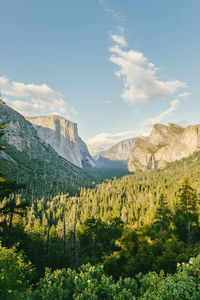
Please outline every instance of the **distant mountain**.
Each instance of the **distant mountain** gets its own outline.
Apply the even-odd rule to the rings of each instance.
[[[77,124],[62,117],[57,115],[48,115],[50,116],[27,117],[26,119],[32,123],[39,137],[48,144],[61,156],[75,165],[81,168],[87,167],[91,166],[94,167],[95,163],[88,151],[86,144],[83,141],[78,135]]]
[[[128,166],[129,171],[141,170],[144,171],[149,170],[155,168],[160,168],[165,167],[168,162],[173,162],[182,158],[184,158],[200,150],[200,125],[192,125],[185,128],[173,123],[169,123],[168,126],[160,124],[156,124],[153,128],[149,137],[144,139],[145,138],[138,138],[135,143],[131,151]]]
[[[11,108],[1,101],[0,104],[0,123],[6,123],[5,135],[0,140],[1,144],[6,145],[6,149],[0,157],[0,170],[4,173],[6,177],[16,179],[27,183],[27,192],[30,196],[30,190],[36,195],[58,193],[64,191],[71,191],[78,185],[90,183],[92,179],[92,177],[82,170],[60,156],[58,154],[51,146],[47,144],[39,137],[37,132],[31,123],[15,110]]]
[[[136,138],[131,138],[133,139],[129,139],[121,141],[116,144],[105,151],[103,151],[97,156],[96,157],[96,167],[99,168],[127,169],[128,165],[128,160],[130,153],[131,149],[133,146],[135,142]]]
[[[86,143],[88,147],[90,153],[93,157],[97,157],[102,153],[106,151],[114,146],[120,142],[130,139],[130,140],[134,138],[137,133],[133,131],[125,131],[127,132],[122,132],[114,134],[106,133],[97,134],[97,135],[87,140]]]
[[[133,138],[131,139],[127,139],[119,142],[107,150],[102,153],[101,156],[101,157],[106,158],[112,160],[128,160],[128,157],[129,159],[131,149],[135,143],[136,139],[137,138]]]

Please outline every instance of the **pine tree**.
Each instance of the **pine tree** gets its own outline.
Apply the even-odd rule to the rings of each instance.
[[[11,231],[13,218],[14,214],[21,216],[23,216],[25,213],[26,208],[28,207],[28,203],[27,202],[23,200],[21,201],[18,199],[16,199],[16,195],[14,193],[8,198],[6,198],[2,201],[0,209],[0,215],[7,216],[9,216],[9,220],[8,231],[9,233]]]
[[[179,228],[182,233],[186,232],[186,239],[188,247],[191,247],[193,242],[193,238],[194,232],[198,225],[198,221],[197,200],[197,195],[195,191],[191,186],[188,178],[184,178],[183,184],[182,185],[178,191],[178,201],[176,211],[176,224]]]
[[[163,193],[161,193],[158,202],[158,206],[155,213],[155,221],[154,223],[158,225],[160,228],[161,233],[164,230],[168,230],[168,229],[172,215],[172,213],[168,206],[167,202],[166,197]]]

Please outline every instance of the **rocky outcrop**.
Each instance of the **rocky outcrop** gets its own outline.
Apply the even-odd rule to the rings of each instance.
[[[39,137],[48,144],[61,156],[75,165],[81,168],[90,166],[94,166],[94,161],[89,153],[86,145],[83,141],[78,135],[77,124],[70,121],[60,116],[56,115],[48,115],[50,116],[29,117],[25,118],[32,123]]]
[[[155,124],[148,138],[138,138],[136,141],[134,146],[131,151],[129,159],[128,166],[129,171],[141,170],[143,171],[150,170],[154,168],[160,168],[165,167],[168,162],[172,162],[188,156],[195,152],[200,150],[200,125],[192,125],[185,128],[173,123],[169,123],[167,126],[160,124]]]

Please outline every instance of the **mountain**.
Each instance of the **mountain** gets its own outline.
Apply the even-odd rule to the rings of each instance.
[[[128,157],[129,159],[131,149],[135,143],[136,139],[137,138],[133,138],[131,139],[127,139],[119,142],[107,150],[102,153],[101,156],[101,157],[106,158],[112,160],[119,160],[128,161]]]
[[[185,128],[173,123],[169,123],[168,126],[160,124],[156,124],[153,128],[149,137],[147,138],[137,138],[134,146],[131,151],[128,166],[129,171],[141,170],[144,171],[149,170],[155,168],[161,168],[165,167],[168,162],[173,162],[180,159],[188,156],[192,154],[200,149],[200,125],[191,125]]]
[[[96,167],[98,168],[109,169],[107,168],[114,169],[122,169],[126,170],[128,165],[128,160],[130,153],[131,149],[135,143],[136,138],[131,138],[133,139],[127,139],[119,142],[105,151],[103,151],[97,156],[96,157]]]
[[[87,167],[91,166],[94,167],[95,163],[88,151],[86,144],[83,141],[78,134],[77,124],[62,117],[57,115],[48,115],[50,116],[27,117],[26,119],[32,123],[39,137],[48,144],[61,156],[75,165],[81,168]]]
[[[117,144],[122,141],[122,142],[129,139],[131,140],[136,134],[136,132],[130,131],[125,131],[127,132],[122,132],[114,134],[106,133],[101,133],[87,140],[86,143],[90,153],[93,157],[97,157],[102,153],[106,151],[111,148]]]
[[[0,170],[4,173],[5,177],[19,180],[27,184],[27,188],[25,192],[30,199],[30,192],[36,196],[56,194],[62,192],[68,192],[77,190],[77,186],[91,183],[92,177],[82,170],[58,155],[58,154],[51,146],[47,144],[38,136],[37,132],[31,123],[27,120],[19,113],[1,101],[0,104],[0,123],[6,123],[5,134],[0,140],[0,144],[6,146],[6,149],[0,157]]]

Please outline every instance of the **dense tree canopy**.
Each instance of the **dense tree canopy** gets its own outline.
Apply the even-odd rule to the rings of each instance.
[[[0,237],[2,244],[2,256],[5,260],[0,267],[0,275],[8,279],[1,289],[6,297],[14,297],[14,289],[18,299],[55,299],[55,295],[60,299],[198,299],[198,266],[199,258],[192,260],[187,266],[181,263],[189,261],[190,257],[196,257],[200,251],[200,228],[199,224],[200,210],[199,204],[200,186],[200,151],[187,158],[168,165],[165,169],[125,176],[119,179],[106,180],[92,188],[82,188],[79,195],[73,196],[68,193],[55,196],[45,196],[39,199],[33,195],[27,199],[17,193],[23,186],[15,181],[5,180],[2,175],[0,182]],[[15,282],[15,276],[12,283],[9,276],[12,272],[8,271],[12,266],[8,265],[7,272],[3,266],[7,259],[16,260],[12,270],[21,276],[27,267],[36,271],[34,280],[29,278]],[[3,135],[4,125],[1,125],[0,135]],[[29,289],[25,291],[29,284]]]

